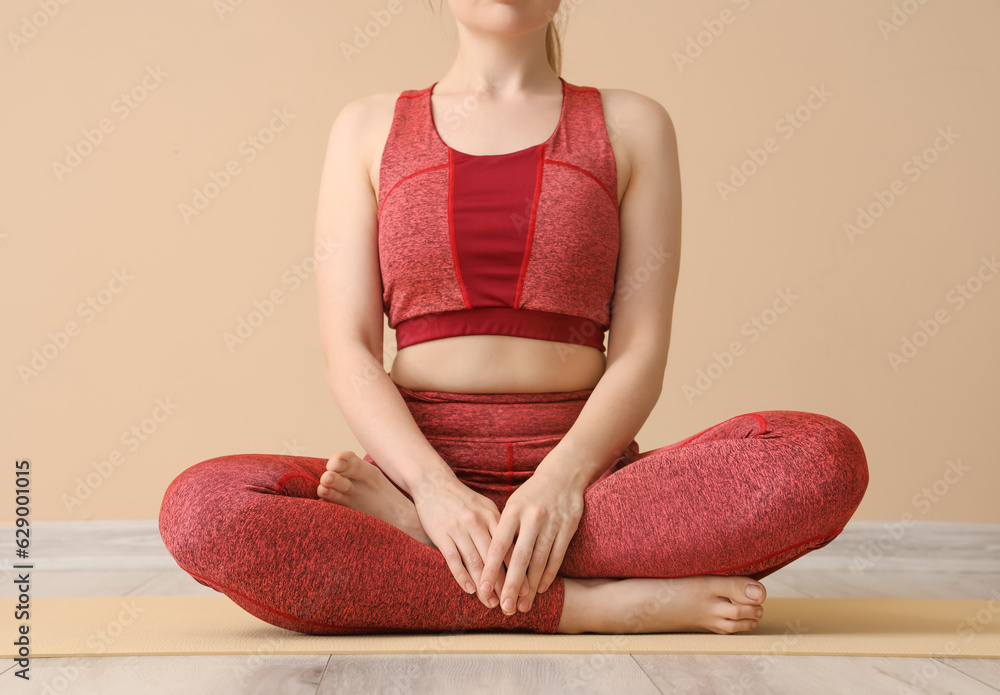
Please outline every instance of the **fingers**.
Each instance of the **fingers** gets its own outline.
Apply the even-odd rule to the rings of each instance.
[[[462,553],[459,549],[454,540],[449,537],[445,536],[446,542],[435,542],[446,561],[450,570],[461,588],[467,591],[467,585],[471,585],[474,593],[475,584],[472,577],[466,568],[462,557]]]
[[[442,553],[458,583],[468,594],[476,594],[476,580],[482,576],[483,559],[481,549],[489,549],[489,539],[480,529],[477,534],[475,528],[472,533],[477,536],[478,544],[471,535],[464,535],[456,539],[450,539],[454,545],[454,553],[450,557],[448,553]],[[499,605],[501,588],[506,577],[506,573],[501,569],[495,591],[488,594],[483,602],[488,608],[493,608]],[[453,559],[455,553],[458,557],[457,561]]]
[[[562,551],[558,550],[560,543],[565,544],[569,543],[559,540],[566,537],[565,530],[557,527],[546,529],[538,535],[520,599],[517,604],[519,610],[526,612],[530,609],[539,590],[548,587],[541,587],[541,583],[545,577],[550,575],[554,578],[562,562]]]
[[[539,530],[545,520],[535,513],[517,514],[519,510],[509,503],[492,532],[492,537],[485,555],[483,570],[479,577],[479,600],[492,609],[498,605],[505,614],[512,615],[518,610],[525,612],[530,609],[539,588],[546,590],[555,579],[573,533],[550,522],[551,526]]]
[[[494,586],[489,599],[491,607],[495,607],[499,605],[503,585],[506,580],[506,568],[501,567],[495,586]]]
[[[506,509],[492,533],[492,539],[485,560],[484,569],[480,578],[479,595],[481,601],[488,604],[488,597],[495,588],[505,585],[497,581],[502,570],[501,562],[507,554],[515,535],[517,520],[514,516],[507,514]],[[505,580],[509,581],[509,569],[506,574]],[[501,594],[498,590],[497,595],[502,602]]]
[[[538,532],[534,526],[522,526],[519,531],[517,540],[511,553],[506,578],[500,600],[500,606],[504,613],[510,615],[516,611],[516,607],[522,585],[526,579],[526,574],[529,564],[532,560]]]
[[[525,613],[530,609],[542,578],[553,566],[554,548],[551,532],[540,534],[536,541],[533,555],[528,570],[525,585],[522,589],[522,596],[518,602],[518,609]],[[562,562],[560,557],[553,573],[558,570],[558,564]]]
[[[476,581],[481,574],[483,563],[481,553],[471,535],[464,534],[455,539],[465,568],[470,578],[469,580],[461,585],[463,589],[470,594],[476,594]]]
[[[537,593],[544,593],[551,585],[554,581],[565,557],[565,554],[574,533],[567,532],[564,527],[559,532],[551,548],[547,564],[537,587]]]
[[[481,602],[489,608],[493,608],[499,605],[499,597],[491,592],[484,597],[481,592],[477,588],[482,581],[483,569],[486,563],[482,558],[486,557],[490,546],[491,539],[490,534],[481,528],[476,528],[471,531],[476,548],[478,552],[476,558],[474,567],[469,567],[472,572],[475,584],[473,593],[477,593]]]

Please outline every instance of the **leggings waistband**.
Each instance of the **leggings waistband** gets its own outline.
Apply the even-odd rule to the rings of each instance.
[[[563,435],[570,429],[592,393],[594,388],[564,392],[512,393],[459,393],[425,390],[411,390],[394,382],[416,423],[426,437],[469,439],[515,439]]]

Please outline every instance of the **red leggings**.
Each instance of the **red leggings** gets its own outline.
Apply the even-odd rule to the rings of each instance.
[[[857,436],[844,424],[824,415],[795,411],[760,411],[736,416],[674,444],[640,453],[635,439],[607,471],[586,489],[583,514],[556,579],[527,612],[506,616],[499,608],[489,609],[457,585],[442,554],[376,517],[316,498],[316,490],[329,458],[265,454],[224,455],[188,467],[167,487],[158,519],[162,539],[177,563],[197,581],[226,595],[249,613],[275,626],[310,634],[488,631],[556,632],[564,603],[564,577],[680,577],[696,575],[739,575],[759,579],[837,537],[860,503],[869,480],[866,458]],[[571,427],[593,389],[557,393],[474,394],[416,391],[397,386],[417,424],[430,443],[467,486],[493,500],[501,511],[508,497]]]

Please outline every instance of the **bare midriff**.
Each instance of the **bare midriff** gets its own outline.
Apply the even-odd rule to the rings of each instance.
[[[389,374],[395,383],[412,390],[427,390],[458,393],[524,393],[573,391],[594,388],[605,371],[606,354],[595,348],[574,344],[501,335],[465,335],[437,339],[404,347],[395,354]]]

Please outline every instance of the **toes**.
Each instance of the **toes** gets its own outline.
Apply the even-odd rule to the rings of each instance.
[[[343,494],[349,494],[353,489],[353,482],[348,478],[342,475],[328,471],[321,476],[320,481],[321,485],[327,488]]]
[[[356,478],[365,475],[368,471],[366,467],[370,465],[351,451],[340,452],[337,456],[331,458],[327,464],[327,470],[352,478]]]
[[[762,583],[754,581],[754,584],[760,588],[761,593],[760,598],[756,600],[758,603],[762,603],[766,600],[767,592],[766,587]]]
[[[318,488],[318,496],[322,499],[340,504],[345,504],[351,497],[343,488],[350,488],[350,481],[342,478],[341,476],[335,476],[340,480],[333,484],[323,482]],[[341,483],[346,481],[346,486]]]
[[[344,473],[348,466],[348,460],[347,451],[336,455],[328,460],[326,468],[329,471],[340,473]]]
[[[733,577],[728,579],[729,582],[723,594],[735,603],[758,605],[764,602],[766,598],[766,590],[761,583],[746,577]],[[746,590],[751,587],[757,587],[761,590],[759,596],[750,597]]]
[[[719,608],[719,615],[724,618],[732,621],[747,620],[756,620],[761,618],[763,614],[763,607],[753,604],[744,604],[721,602]]]
[[[732,634],[736,632],[751,630],[757,627],[759,623],[759,618],[734,619],[722,618],[721,617],[708,623],[709,629],[716,634]]]
[[[751,630],[757,627],[759,623],[757,620],[737,620],[735,621],[726,621],[726,624],[720,627],[727,634],[731,634],[737,632]]]

